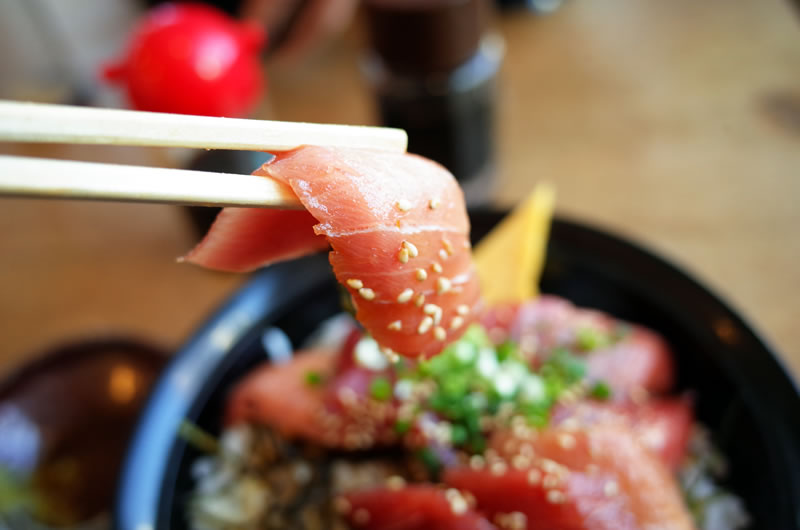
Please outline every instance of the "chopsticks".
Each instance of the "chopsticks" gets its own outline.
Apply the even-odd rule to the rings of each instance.
[[[221,118],[16,102],[0,101],[0,141],[51,143],[179,147],[268,151],[282,151],[305,145],[368,148],[404,152],[408,143],[405,131],[390,128]],[[298,208],[300,203],[289,188],[262,177],[184,170],[8,156],[0,156],[0,195],[58,198],[90,199],[226,206],[248,206]]]
[[[247,175],[149,167],[11,156],[0,156],[0,195],[23,197],[60,199],[79,199],[209,206],[269,207],[284,209],[300,209],[301,205],[297,197],[289,187],[267,178]]]
[[[38,142],[140,146],[158,146],[263,151],[282,151],[305,145],[370,148],[404,152],[407,146],[407,136],[404,130],[380,127],[319,124],[211,117],[18,102],[0,100],[0,141]]]

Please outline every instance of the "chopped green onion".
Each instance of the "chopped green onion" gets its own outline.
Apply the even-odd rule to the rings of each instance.
[[[451,439],[454,446],[461,446],[467,441],[469,434],[466,428],[459,424],[453,424],[451,428]]]
[[[179,436],[184,439],[187,443],[204,452],[211,453],[216,453],[219,449],[219,441],[213,436],[195,424],[187,420],[183,420],[179,428]]]
[[[612,394],[612,391],[608,384],[602,381],[598,381],[598,382],[594,384],[589,393],[590,396],[596,399],[602,400],[606,400],[610,398]]]
[[[584,351],[589,352],[598,348],[604,347],[610,344],[611,342],[609,335],[597,329],[586,327],[578,330],[576,334],[578,348]]]
[[[398,381],[396,388],[387,379],[379,377],[370,382],[369,392],[374,399],[385,400],[396,394],[401,401],[410,402],[416,399],[411,391],[418,384],[430,389],[416,405],[417,409],[410,415],[395,423],[394,430],[401,437],[413,428],[420,412],[427,411],[450,425],[449,443],[454,447],[477,453],[484,451],[487,444],[484,418],[493,418],[502,410],[508,411],[510,415],[524,418],[531,427],[542,428],[548,425],[552,408],[564,392],[585,378],[587,369],[584,357],[565,348],[555,348],[544,363],[536,369],[522,355],[516,343],[509,341],[497,346],[491,342],[485,329],[477,324],[472,324],[461,338],[447,347],[438,356],[393,368]],[[583,333],[583,346],[594,346],[609,338],[590,330]],[[608,389],[601,386],[594,389],[600,397]],[[419,453],[422,459],[434,458],[435,454]]]
[[[557,372],[564,377],[565,383],[568,385],[577,382],[586,375],[586,366],[584,361],[564,348],[558,348],[553,353],[551,357],[545,364],[549,364],[554,367]]]
[[[370,384],[369,391],[372,398],[379,401],[386,401],[390,399],[392,395],[392,386],[388,379],[381,377],[376,377]]]
[[[442,465],[436,454],[429,448],[423,448],[416,454],[431,475],[436,476],[441,469]]]
[[[513,355],[517,354],[517,348],[516,344],[511,341],[507,341],[497,347],[497,356],[499,361],[504,361]]]
[[[17,510],[29,510],[34,508],[37,500],[35,494],[28,481],[24,480],[4,467],[0,466],[0,515],[10,514]]]
[[[407,420],[398,420],[395,424],[394,429],[397,434],[401,435],[405,434],[410,430],[411,422]]]
[[[323,379],[322,375],[318,372],[314,371],[308,371],[305,375],[305,382],[310,386],[319,386],[323,383]]]

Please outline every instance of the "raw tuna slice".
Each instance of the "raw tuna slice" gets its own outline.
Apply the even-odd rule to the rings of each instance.
[[[643,446],[630,429],[622,425],[599,424],[577,430],[552,427],[540,433],[524,433],[506,438],[493,460],[488,458],[484,465],[445,470],[445,483],[474,494],[479,510],[493,516],[518,512],[524,514],[525,528],[532,530],[546,528],[550,530],[651,529],[689,530],[694,528],[675,480],[656,454]]]
[[[355,341],[349,339],[340,351],[321,349],[298,352],[290,362],[279,364],[265,364],[252,372],[235,386],[228,400],[226,418],[228,424],[247,423],[272,427],[288,438],[313,442],[329,448],[355,450],[388,445],[399,441],[395,429],[397,404],[392,396],[373,396],[370,389],[376,379],[391,380],[392,374],[388,371],[371,371],[352,362]]]
[[[199,265],[234,271],[244,271],[321,248],[321,241],[315,236],[324,236],[332,248],[330,259],[336,277],[352,293],[358,319],[382,346],[402,355],[427,357],[438,353],[447,343],[458,338],[476,313],[479,300],[479,286],[472,262],[469,241],[469,224],[462,192],[452,175],[438,164],[417,156],[366,150],[303,147],[280,155],[254,173],[289,185],[317,223],[294,212],[274,212],[257,215],[246,209],[226,209],[200,244],[186,256],[186,260]]]
[[[573,425],[579,428],[599,424],[620,424],[630,429],[641,444],[659,456],[663,462],[674,471],[678,470],[684,462],[693,422],[693,414],[690,400],[685,397],[680,398],[664,398],[652,399],[640,404],[629,402],[616,402],[606,403],[590,400],[586,400],[570,406],[560,406],[553,412],[552,425]]]
[[[659,334],[642,326],[626,323],[600,311],[576,307],[570,301],[551,295],[542,295],[536,299],[520,304],[495,306],[482,317],[482,322],[494,340],[499,343],[510,337],[541,361],[557,348],[564,348],[586,359],[589,380],[602,380],[611,386],[614,400],[623,401],[649,393],[663,393],[671,388],[674,378],[673,354],[668,344]]]
[[[400,486],[393,488],[379,489],[347,494],[337,504],[343,517],[355,528],[369,530],[491,530],[497,528],[470,506],[470,499],[454,489],[444,490],[431,485]]]
[[[614,476],[607,473],[590,473],[565,470],[562,477],[546,473],[539,464],[522,469],[510,468],[501,473],[487,469],[459,468],[446,471],[446,479],[449,484],[463,488],[476,498],[479,510],[487,515],[500,527],[505,529],[532,530],[630,530],[639,528],[631,511],[629,499],[623,495],[607,496],[604,491],[606,484],[614,483]],[[543,483],[543,479],[549,484],[547,488]]]
[[[325,442],[321,419],[324,407],[324,392],[322,386],[309,383],[310,376],[323,380],[331,375],[336,362],[336,351],[322,349],[300,353],[289,362],[278,364],[266,363],[250,373],[234,388],[227,402],[226,424],[250,423],[269,426],[289,438],[298,438],[321,443]]]
[[[312,227],[316,221],[307,210],[284,210],[230,207],[222,210],[214,222],[213,231],[193,250],[183,259],[212,269],[235,272],[249,271],[278,261],[291,259],[329,248],[325,238],[314,233]],[[265,256],[261,247],[268,241],[270,256]]]

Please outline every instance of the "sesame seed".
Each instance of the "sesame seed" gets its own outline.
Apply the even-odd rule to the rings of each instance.
[[[398,252],[397,256],[398,260],[399,261],[404,264],[408,262],[409,258],[409,253],[408,249],[404,248],[403,248]]]
[[[492,463],[490,470],[493,475],[499,476],[505,473],[507,469],[507,465],[502,460]]]
[[[619,489],[618,484],[614,481],[609,481],[604,485],[603,489],[605,496],[609,497],[613,497],[618,493]]]
[[[521,470],[529,467],[530,463],[530,459],[524,455],[518,454],[513,457],[512,462],[512,466],[516,469]]]
[[[464,321],[463,317],[459,316],[454,316],[451,321],[450,327],[451,331],[457,329],[462,326]]]
[[[463,514],[468,510],[468,505],[465,499],[459,495],[450,500],[451,511],[452,510],[454,514],[459,515]]]
[[[442,273],[442,267],[439,263],[435,262],[431,265],[431,269],[436,273]]]
[[[576,443],[575,437],[570,434],[566,433],[560,433],[558,436],[558,442],[560,446],[564,449],[571,449],[575,447]]]
[[[554,461],[549,459],[543,458],[540,463],[542,468],[545,472],[553,473],[557,473],[560,471],[561,465]]]
[[[452,285],[451,280],[445,277],[441,277],[437,279],[437,293],[442,294],[447,292],[451,289]]]
[[[351,509],[351,504],[346,498],[342,497],[336,497],[333,503],[334,508],[336,512],[343,515],[349,513]]]
[[[468,306],[464,304],[461,304],[457,306],[456,310],[458,314],[464,316],[468,315],[470,311],[469,306]]]
[[[444,248],[448,255],[452,255],[453,253],[453,248],[452,243],[446,238],[442,240],[442,244]]]
[[[415,276],[418,281],[423,281],[427,279],[427,273],[424,269],[420,268],[417,268],[415,272]]]
[[[515,424],[512,428],[514,435],[519,438],[524,439],[529,439],[533,437],[534,431],[525,424]]]
[[[383,347],[379,350],[382,352],[389,362],[393,364],[399,362],[400,358],[398,354],[394,352],[391,348]]]
[[[517,511],[509,513],[506,519],[506,523],[509,530],[525,530],[527,527],[527,517],[524,513]]]
[[[400,303],[405,303],[409,301],[412,297],[414,294],[413,290],[409,288],[407,288],[404,290],[398,295],[397,300]]]
[[[368,511],[363,508],[358,508],[354,513],[353,519],[356,524],[360,525],[364,525],[368,523],[370,519],[370,515]]]
[[[418,307],[422,307],[425,301],[425,295],[423,294],[419,294],[416,298],[414,304]]]
[[[388,489],[393,490],[397,490],[402,489],[406,484],[406,480],[402,477],[397,475],[393,475],[386,480],[386,484]]]
[[[546,495],[547,501],[553,504],[560,504],[565,502],[566,500],[564,493],[558,490],[549,490]]]
[[[470,457],[470,467],[474,470],[482,470],[485,466],[485,459],[481,456],[476,454]]]
[[[445,496],[448,501],[461,496],[460,492],[457,489],[453,488],[447,488],[445,491]]]
[[[446,260],[449,256],[447,252],[443,249],[440,249],[439,254],[439,255],[442,260]]]
[[[388,324],[387,329],[394,331],[398,331],[402,330],[402,324],[401,320],[395,320]]]
[[[559,484],[559,480],[555,475],[546,474],[543,478],[542,482],[544,489],[551,489],[557,487]]]
[[[527,480],[529,484],[534,485],[538,484],[541,479],[541,470],[534,468],[529,471],[527,476]]]
[[[431,210],[437,209],[441,202],[438,198],[431,198],[428,205]]]
[[[354,289],[360,289],[363,287],[363,283],[361,280],[357,279],[348,279],[346,283],[347,283],[347,285]]]
[[[424,313],[433,317],[434,324],[438,326],[440,324],[442,316],[442,309],[438,305],[429,303],[424,305],[423,310]]]
[[[445,329],[440,326],[436,326],[433,331],[434,337],[436,340],[443,341],[445,340],[447,336],[447,331],[446,333]]]
[[[426,316],[420,323],[417,330],[419,334],[423,334],[429,331],[433,324],[433,320],[430,316]]]
[[[408,252],[410,257],[416,257],[420,254],[416,246],[412,243],[408,241],[403,241],[402,245]]]
[[[423,308],[423,312],[428,315],[432,315],[436,313],[441,311],[441,309],[438,305],[430,303],[429,304],[425,304]]]
[[[402,199],[397,201],[395,205],[397,209],[404,212],[408,211],[412,208],[412,204],[407,200],[406,199]]]
[[[358,290],[361,297],[367,300],[373,300],[376,296],[374,291],[372,289],[363,287]]]

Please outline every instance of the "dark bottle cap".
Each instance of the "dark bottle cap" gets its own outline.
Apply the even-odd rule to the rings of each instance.
[[[372,45],[389,69],[396,73],[414,75],[449,72],[463,63],[476,52],[485,27],[487,6],[484,0],[366,0],[365,4],[370,28]]]

